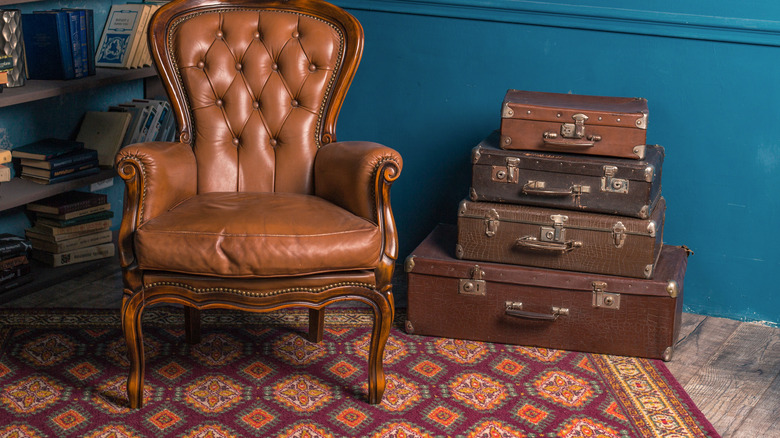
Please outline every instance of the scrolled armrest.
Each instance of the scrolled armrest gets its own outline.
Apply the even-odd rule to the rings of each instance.
[[[315,159],[314,170],[315,194],[336,204],[360,216],[377,223],[382,220],[381,216],[384,203],[389,209],[389,187],[399,175],[402,168],[402,158],[394,149],[374,142],[348,141],[331,143],[321,147]]]
[[[116,168],[119,175],[124,180],[126,185],[123,216],[119,234],[119,251],[121,264],[125,267],[134,260],[132,238],[137,227],[182,201],[197,193],[196,162],[192,149],[188,144],[167,142],[150,142],[129,145],[120,150],[115,159]]]

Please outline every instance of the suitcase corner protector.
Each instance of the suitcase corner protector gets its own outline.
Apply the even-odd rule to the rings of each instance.
[[[407,274],[408,273],[412,272],[415,266],[415,260],[414,262],[415,257],[414,255],[410,255],[405,259],[404,266],[404,270]]]
[[[662,358],[664,362],[668,362],[672,360],[673,355],[674,351],[674,347],[673,346],[669,346],[664,350]]]
[[[413,323],[409,320],[407,319],[404,324],[405,331],[409,334],[413,334],[414,332],[414,328]]]

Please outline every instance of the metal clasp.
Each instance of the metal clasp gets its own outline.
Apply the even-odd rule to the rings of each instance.
[[[601,178],[601,191],[604,192],[620,193],[624,194],[628,192],[629,181],[626,179],[614,178],[619,168],[616,166],[606,165],[603,167],[604,173],[604,177]]]
[[[500,223],[499,219],[499,215],[495,209],[490,209],[487,214],[484,220],[485,222],[485,234],[489,237],[494,237],[498,229]]]
[[[554,242],[559,243],[565,240],[564,233],[565,235],[565,230],[563,227],[564,222],[568,221],[568,216],[562,215],[551,215],[550,219],[554,222],[552,227],[541,227],[540,237],[540,241],[547,242]]]
[[[592,282],[593,294],[593,299],[592,306],[598,308],[607,308],[617,310],[620,308],[620,294],[606,292],[607,283],[599,281]]]
[[[626,228],[624,224],[620,221],[619,221],[614,224],[612,229],[613,241],[616,248],[620,248],[624,245],[626,237]]]
[[[470,272],[470,279],[459,279],[459,294],[465,295],[482,296],[486,296],[486,281],[483,280],[484,272],[479,265],[475,265]]]
[[[584,137],[585,133],[585,123],[588,119],[587,115],[581,113],[577,113],[572,116],[575,122],[573,123],[566,123],[561,126],[561,136],[565,138],[575,138],[579,139]]]
[[[493,166],[492,171],[492,180],[496,182],[502,182],[514,184],[517,184],[519,180],[519,171],[518,171],[520,160],[518,157],[506,157],[506,166]]]

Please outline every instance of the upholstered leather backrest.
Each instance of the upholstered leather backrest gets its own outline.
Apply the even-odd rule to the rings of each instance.
[[[152,23],[151,45],[170,95],[182,129],[180,138],[192,145],[197,161],[198,192],[231,191],[272,191],[302,193],[313,193],[313,160],[320,145],[335,140],[335,120],[359,59],[362,46],[362,29],[352,17],[331,5],[308,1],[217,1],[179,0],[161,9]]]

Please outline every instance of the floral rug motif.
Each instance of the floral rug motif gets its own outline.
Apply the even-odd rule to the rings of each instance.
[[[373,316],[366,308],[335,308],[326,311],[326,330],[323,342],[314,345],[304,339],[308,312],[302,309],[264,314],[212,310],[203,313],[201,344],[190,346],[184,341],[183,312],[170,306],[148,309],[143,316],[146,362],[143,409],[129,410],[125,390],[128,366],[118,311],[72,310],[0,310],[0,437],[251,437],[530,437],[719,437],[661,361],[410,335],[395,323],[385,351],[386,391],[381,405],[367,405],[367,349]]]

